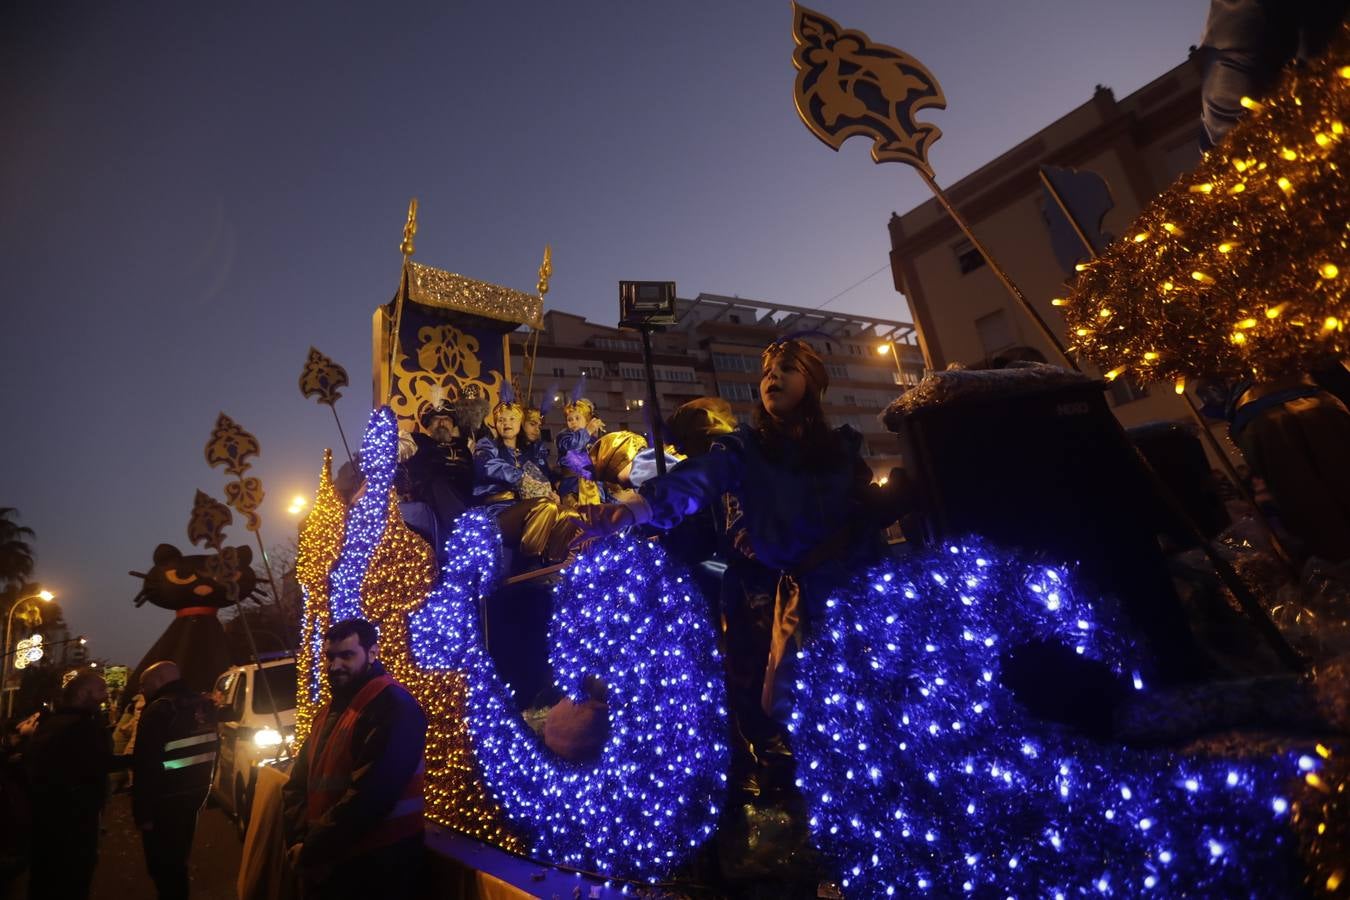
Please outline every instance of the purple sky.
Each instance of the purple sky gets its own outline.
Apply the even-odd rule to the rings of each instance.
[[[420,199],[419,261],[528,291],[546,241],[555,255],[550,307],[613,323],[618,279],[675,279],[684,297],[710,291],[813,307],[887,264],[887,218],[926,199],[925,188],[907,168],[873,165],[860,138],[836,155],[807,132],[793,109],[789,2],[564,3],[284,4],[111,3],[74,5],[23,1],[0,14],[0,236],[5,309],[0,335],[0,506],[15,506],[36,533],[40,579],[61,596],[71,629],[90,634],[92,654],[133,665],[168,623],[169,612],[130,605],[139,584],[125,572],[147,567],[157,542],[187,546],[185,528],[195,488],[221,496],[225,475],[206,466],[201,449],[222,409],[261,439],[265,539],[275,545],[295,531],[284,505],[314,487],[323,448],[338,441],[329,411],[301,398],[295,380],[311,343],[346,366],[354,383],[338,409],[355,444],[369,409],[370,314],[396,287],[401,229],[408,197]],[[1039,0],[1035,5],[973,0],[819,0],[819,10],[917,56],[941,80],[950,108],[925,114],[945,132],[930,156],[941,182],[949,184],[1089,98],[1099,82],[1123,96],[1183,60],[1204,24],[1204,0]],[[909,318],[885,271],[835,301],[831,308]]]

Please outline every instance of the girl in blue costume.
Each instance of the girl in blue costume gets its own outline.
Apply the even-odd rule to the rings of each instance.
[[[759,402],[754,423],[713,439],[708,453],[687,460],[641,486],[638,499],[582,511],[588,534],[606,534],[637,523],[665,530],[725,498],[728,565],[721,590],[729,694],[737,755],[734,774],[748,793],[759,792],[755,764],[774,766],[789,757],[781,725],[791,708],[786,689],[794,652],[819,616],[829,590],[880,557],[884,549],[880,530],[893,519],[891,499],[872,483],[872,472],[860,456],[862,435],[847,426],[831,429],[822,413],[822,397],[830,381],[824,364],[813,348],[803,340],[788,337],[763,350]]]
[[[584,374],[573,390],[571,402],[564,406],[566,428],[556,437],[557,456],[560,473],[558,487],[563,505],[570,508],[580,505],[591,505],[604,502],[598,485],[567,465],[564,460],[572,453],[580,453],[583,457],[605,428],[604,422],[594,414],[594,404],[583,396],[585,381]]]
[[[497,436],[481,438],[474,447],[474,500],[496,518],[506,546],[518,549],[527,564],[545,564],[565,560],[571,531],[564,527],[566,518],[549,483],[534,464],[531,449],[521,435],[524,410],[508,393],[492,412]]]

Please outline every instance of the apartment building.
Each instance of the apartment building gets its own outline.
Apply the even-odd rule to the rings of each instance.
[[[864,434],[866,459],[879,478],[900,463],[898,439],[881,427],[876,415],[901,391],[923,376],[923,361],[909,322],[702,293],[692,299],[677,299],[677,323],[653,336],[653,357],[661,415],[665,418],[678,405],[701,396],[723,396],[746,422],[758,400],[759,353],[773,338],[800,332],[823,356],[832,381],[825,398],[825,412],[832,424],[849,424]],[[546,312],[532,371],[526,369],[518,380],[522,388],[530,385],[536,401],[550,390],[556,398],[567,397],[583,372],[587,378],[586,394],[609,427],[646,431],[647,388],[639,333],[601,325],[562,311]],[[527,331],[511,334],[513,359],[523,359]],[[546,424],[553,431],[561,427],[562,411],[549,414]]]

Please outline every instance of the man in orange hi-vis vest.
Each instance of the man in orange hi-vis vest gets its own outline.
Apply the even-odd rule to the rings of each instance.
[[[381,896],[392,892],[413,896],[420,879],[424,850],[423,758],[427,721],[416,700],[390,677],[376,659],[376,629],[361,618],[335,623],[324,636],[324,654],[333,700],[319,711],[283,790],[286,835],[290,861],[298,869],[307,899]]]

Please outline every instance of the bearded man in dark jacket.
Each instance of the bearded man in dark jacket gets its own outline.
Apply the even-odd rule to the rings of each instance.
[[[376,630],[361,618],[336,623],[324,636],[324,652],[333,700],[317,714],[310,733],[299,753],[283,792],[286,837],[291,863],[298,868],[307,897],[331,898],[384,896],[394,885],[411,890],[419,881],[424,849],[423,807],[423,758],[427,721],[417,701],[376,662]]]

